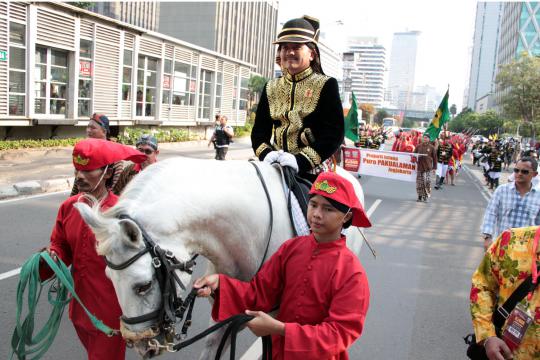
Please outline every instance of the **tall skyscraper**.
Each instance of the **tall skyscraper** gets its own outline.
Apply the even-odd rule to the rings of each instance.
[[[92,3],[89,10],[102,15],[153,31],[156,31],[158,27],[160,4],[158,1],[105,1]]]
[[[466,106],[474,111],[478,111],[477,106],[477,101],[486,97],[490,97],[494,90],[493,86],[495,78],[497,53],[499,34],[499,26],[503,7],[503,3],[499,2],[478,2],[476,12],[475,28],[472,53],[471,56],[471,65],[469,78],[468,93]]]
[[[497,74],[501,65],[508,64],[513,60],[518,58],[524,53],[536,56],[540,56],[540,19],[540,2],[504,2],[500,25],[500,35],[497,54]],[[503,91],[497,87],[495,97],[495,102],[498,107],[500,103]]]
[[[384,76],[386,56],[386,50],[383,45],[378,44],[377,38],[369,37],[355,37],[349,39],[348,50],[344,55],[344,82],[350,81],[350,88],[354,93],[359,103],[367,103],[377,107],[381,107],[384,97]],[[348,64],[345,70],[345,63]]]
[[[409,31],[407,32],[400,32],[394,33],[392,44],[392,49],[390,61],[388,88],[388,92],[390,96],[390,103],[399,108],[406,108],[410,107],[412,93],[414,88],[416,60],[419,31]]]
[[[259,0],[247,2],[164,2],[160,3],[159,32],[217,52],[256,65],[256,72],[265,77],[272,78],[275,60],[275,48],[271,43],[276,39],[278,0]]]

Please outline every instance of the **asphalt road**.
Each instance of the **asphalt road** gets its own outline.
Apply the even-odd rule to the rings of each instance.
[[[369,177],[360,179],[366,194],[366,209],[378,204],[371,218],[374,226],[366,231],[366,235],[376,249],[378,257],[374,259],[365,245],[362,251],[361,260],[368,274],[371,292],[370,307],[362,336],[350,349],[350,359],[398,360],[403,359],[464,359],[465,346],[461,338],[471,330],[468,302],[471,275],[481,259],[482,249],[478,232],[486,201],[481,195],[472,178],[465,172],[458,178],[457,186],[434,192],[430,203],[416,203],[414,184]],[[46,244],[60,203],[66,198],[67,192],[0,203],[0,225],[3,250],[0,254],[0,276],[20,266],[29,255]],[[0,281],[0,359],[9,358],[9,345],[15,317],[15,299],[18,275]],[[77,339],[70,321],[64,316],[60,331],[53,346],[44,359],[68,360],[85,358],[85,354]],[[208,324],[209,305],[203,300],[197,302],[194,315],[195,323],[190,333],[195,334]],[[204,344],[200,343],[186,349],[179,354],[161,356],[164,359],[197,359]],[[239,340],[239,353],[243,354],[255,339],[247,330]],[[203,149],[187,156],[211,158],[213,152]],[[198,264],[195,276],[203,272],[205,264]],[[128,359],[138,359],[133,351],[128,350]],[[237,149],[250,157],[249,149]],[[244,356],[244,360],[254,357]]]

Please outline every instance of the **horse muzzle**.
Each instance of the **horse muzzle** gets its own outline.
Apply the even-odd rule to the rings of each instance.
[[[160,355],[167,347],[162,346],[159,341],[163,336],[158,326],[152,326],[142,331],[135,332],[127,328],[123,321],[120,321],[120,329],[122,336],[125,340],[128,347],[134,348],[143,359],[148,359]]]

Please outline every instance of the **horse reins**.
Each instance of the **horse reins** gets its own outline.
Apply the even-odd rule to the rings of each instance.
[[[271,198],[267,187],[261,172],[260,170],[254,161],[249,161],[254,167],[256,171],[258,177],[263,187],[269,206],[269,211],[270,217],[268,235],[266,247],[262,258],[259,266],[255,274],[259,272],[263,265],[268,252],[272,234],[273,228],[273,208]]]
[[[148,252],[152,258],[152,265],[155,269],[156,277],[161,290],[162,307],[149,313],[134,317],[121,316],[121,320],[126,324],[132,325],[153,320],[162,321],[162,326],[171,340],[184,338],[191,324],[191,320],[198,289],[192,289],[185,300],[177,295],[176,284],[183,290],[187,289],[176,273],[177,270],[192,274],[198,254],[194,255],[191,259],[185,262],[179,262],[171,251],[161,249],[152,239],[142,226],[135,219],[123,213],[118,219],[128,219],[137,225],[141,232],[145,247],[139,251],[132,257],[120,264],[115,264],[104,258],[108,267],[113,270],[122,270],[127,268]],[[228,326],[217,350],[216,359],[220,358],[229,336],[231,340],[230,360],[234,360],[235,355],[237,334],[245,324],[254,318],[252,315],[238,314],[218,323],[190,339],[175,344],[169,341],[165,346],[161,344],[155,339],[149,340],[148,346],[157,351],[164,349],[170,352],[175,352],[192,344],[223,327]],[[259,168],[254,162],[250,162],[254,167],[264,190],[269,206],[270,218],[267,243],[256,273],[260,271],[268,252],[273,229],[273,208],[271,198],[266,184]],[[272,355],[270,336],[263,336],[263,360],[271,359]],[[176,335],[175,326],[177,319],[184,320],[184,313],[186,317],[180,335]]]

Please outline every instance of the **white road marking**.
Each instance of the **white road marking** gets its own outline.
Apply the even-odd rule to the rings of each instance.
[[[368,217],[370,217],[380,204],[382,201],[381,199],[377,199],[371,206],[366,213]]]
[[[257,339],[242,356],[239,360],[255,360],[259,359],[262,355],[262,342],[261,338],[257,338]],[[369,218],[375,211],[382,201],[381,199],[377,199],[371,206],[366,213]]]
[[[10,271],[9,271],[5,273],[0,274],[0,280],[3,280],[19,274],[21,270],[21,267],[18,268]]]
[[[63,193],[67,193],[71,191],[72,190],[66,190],[62,191],[54,192],[40,194],[36,195],[27,196],[13,199],[4,200],[0,200],[0,205],[8,203],[21,201],[34,199],[37,198],[50,196]]]

